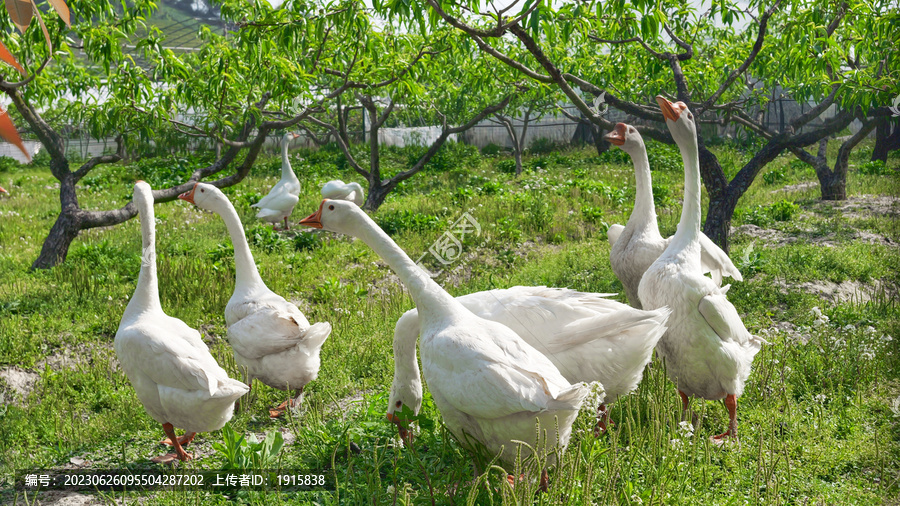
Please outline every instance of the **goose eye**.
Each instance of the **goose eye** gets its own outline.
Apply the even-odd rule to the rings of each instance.
[[[334,210],[334,205],[329,205],[329,210]]]
[[[693,117],[692,114],[688,113],[688,119],[691,119],[692,121]]]
[[[395,405],[396,405],[397,408],[401,408],[402,404],[402,401],[398,400]]]
[[[205,191],[205,189],[201,189],[201,193],[204,193]]]

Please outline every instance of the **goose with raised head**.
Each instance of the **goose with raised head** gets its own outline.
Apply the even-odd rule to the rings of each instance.
[[[345,183],[340,180],[332,180],[324,184],[321,190],[322,197],[327,199],[344,200],[352,201],[358,206],[362,206],[365,199],[365,195],[361,185],[355,182]]]
[[[191,442],[197,432],[205,432],[219,429],[232,417],[235,401],[250,390],[246,385],[229,377],[212,356],[199,333],[180,320],[166,315],[162,310],[159,298],[155,246],[155,227],[152,190],[146,182],[138,181],[134,188],[134,200],[140,217],[143,249],[140,272],[134,294],[126,308],[114,340],[115,351],[122,368],[134,387],[138,397],[151,417],[162,424],[168,438],[164,443],[173,445],[175,453],[154,458],[153,462],[169,462],[176,459],[188,461],[191,457],[182,447]],[[177,427],[187,431],[181,439],[177,438],[173,430]]]
[[[619,122],[613,131],[605,136],[608,141],[628,153],[634,163],[636,190],[634,209],[625,226],[612,225],[607,234],[611,245],[610,262],[613,271],[622,283],[629,303],[636,308],[642,307],[638,294],[638,286],[644,273],[663,252],[673,238],[664,239],[659,231],[652,190],[651,173],[646,149],[640,133],[635,127]],[[724,275],[742,282],[742,276],[726,253],[701,232],[699,237],[702,271],[710,273],[715,283],[720,286]]]
[[[405,285],[418,308],[420,331],[420,349],[424,376],[446,426],[463,445],[471,448],[470,440],[477,441],[507,465],[513,466],[520,440],[548,451],[548,463],[552,465],[555,452],[565,449],[570,437],[572,425],[591,387],[585,383],[570,384],[547,357],[521,339],[513,330],[499,323],[478,317],[445,291],[408,257],[404,251],[357,206],[351,202],[325,199],[316,213],[300,221],[304,225],[350,235],[361,239],[384,259]],[[541,423],[540,440],[535,440],[535,421]],[[529,446],[521,445],[523,458],[531,454]],[[542,485],[546,485],[546,474],[542,474]]]
[[[646,364],[651,360],[653,350],[666,328],[665,324],[669,310],[642,311],[607,298],[613,294],[586,293],[563,288],[550,288],[543,286],[517,286],[506,289],[497,289],[464,295],[456,298],[464,307],[479,317],[500,323],[511,329],[523,340],[545,355],[570,383],[598,381],[604,386],[605,400],[598,408],[598,418],[595,435],[605,431],[608,423],[607,404],[614,402],[620,396],[632,392],[640,381]],[[397,321],[394,334],[395,371],[387,410],[403,436],[406,423],[399,416],[403,406],[408,406],[417,415],[421,405],[422,393],[419,370],[415,355],[415,344],[419,334],[418,309],[412,308]]]
[[[688,397],[695,396],[711,400],[723,399],[729,414],[728,430],[713,439],[720,440],[737,435],[736,400],[742,393],[750,372],[753,359],[766,341],[750,334],[744,325],[736,309],[726,298],[725,291],[702,274],[700,244],[700,178],[697,133],[694,117],[683,102],[673,104],[659,95],[657,101],[664,115],[666,124],[681,151],[685,169],[684,203],[681,218],[675,234],[664,252],[648,269],[641,280],[638,291],[640,299],[647,308],[668,306],[674,311],[668,322],[668,329],[657,345],[658,356],[665,361],[668,376],[676,385],[682,398],[684,412],[688,410]]]
[[[330,323],[320,322],[312,325],[297,307],[269,289],[259,274],[238,215],[228,198],[217,187],[204,183],[197,183],[192,190],[179,196],[183,200],[219,215],[225,223],[233,244],[235,260],[235,290],[225,308],[225,315],[228,339],[233,348],[236,364],[247,371],[250,383],[254,378],[274,388],[296,392],[297,401],[290,398],[276,408],[270,410],[270,416],[277,417],[301,398],[304,387],[317,377],[320,366],[320,351],[332,331]]]
[[[256,217],[272,223],[273,227],[283,220],[285,229],[289,229],[288,218],[299,199],[300,187],[300,182],[293,170],[289,160],[289,147],[290,141],[300,136],[289,132],[284,135],[282,142],[282,157],[281,178],[265,197],[251,206],[260,209]]]

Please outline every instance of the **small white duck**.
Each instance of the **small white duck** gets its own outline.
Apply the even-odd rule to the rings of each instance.
[[[324,184],[321,190],[322,197],[327,199],[346,200],[354,202],[358,206],[362,206],[365,200],[365,195],[361,185],[355,182],[345,183],[340,180],[332,180]]]
[[[700,179],[697,134],[693,115],[683,102],[673,103],[658,95],[657,101],[664,115],[666,124],[681,151],[685,167],[684,205],[677,231],[665,251],[647,270],[639,285],[638,294],[645,308],[668,306],[674,311],[668,322],[669,328],[657,345],[658,356],[665,361],[668,376],[677,386],[683,402],[683,410],[687,412],[689,395],[710,400],[723,399],[729,414],[728,430],[712,439],[719,441],[727,437],[736,437],[736,398],[742,394],[745,382],[750,374],[752,361],[765,341],[749,333],[735,308],[726,298],[725,291],[702,274],[700,240]]]
[[[173,445],[175,453],[153,458],[154,462],[166,463],[177,459],[185,461],[193,457],[182,448],[191,442],[197,432],[213,431],[222,427],[232,416],[235,401],[250,389],[239,381],[229,378],[225,370],[218,365],[198,332],[180,320],[166,315],[160,305],[156,272],[154,200],[150,186],[141,180],[134,186],[134,202],[138,209],[141,223],[143,252],[140,272],[135,292],[126,308],[114,340],[115,351],[122,368],[134,387],[138,397],[151,417],[162,424],[168,439],[164,443]],[[185,435],[180,439],[175,436],[174,427],[186,430]]]
[[[629,302],[633,307],[641,308],[642,304],[638,296],[638,286],[645,271],[665,250],[672,238],[664,239],[659,232],[652,190],[651,173],[646,150],[641,136],[637,129],[630,125],[618,123],[613,131],[605,136],[608,141],[630,155],[633,161],[635,173],[636,192],[634,209],[625,226],[612,225],[607,233],[611,246],[610,261],[613,272],[622,283]],[[701,232],[699,238],[701,249],[701,263],[703,272],[710,272],[716,285],[721,286],[723,276],[729,276],[741,282],[743,277],[726,253]]]
[[[420,348],[424,375],[436,405],[441,412],[445,424],[462,445],[471,448],[470,440],[478,441],[491,453],[500,455],[500,460],[511,467],[516,457],[518,440],[548,450],[548,464],[555,462],[555,452],[564,451],[571,434],[571,427],[591,387],[584,383],[570,384],[547,357],[521,339],[508,327],[476,316],[440,287],[424,272],[357,206],[351,202],[325,199],[316,213],[302,220],[300,224],[359,237],[385,260],[404,283],[418,308],[420,325]],[[521,444],[522,457],[528,457],[532,450]],[[543,429],[537,442],[535,427],[536,420]],[[545,470],[542,474],[542,486],[547,485]]]
[[[279,182],[271,189],[269,193],[258,202],[250,206],[260,209],[256,218],[271,222],[274,228],[277,223],[283,220],[285,229],[289,229],[288,218],[299,199],[300,183],[291,166],[288,154],[290,141],[300,136],[290,132],[284,135],[282,143],[282,176]]]
[[[607,405],[635,389],[658,341],[664,332],[669,310],[642,311],[606,298],[614,294],[585,293],[563,288],[517,286],[507,289],[498,289],[463,295],[455,299],[476,316],[503,324],[513,330],[520,338],[546,356],[570,383],[599,381],[605,389],[605,402],[598,407],[597,435],[606,430],[608,421]],[[388,413],[405,438],[405,422],[397,416],[405,405],[417,414],[421,406],[422,390],[415,349],[420,327],[417,309],[413,308],[405,313],[396,323],[394,337],[395,372],[389,399]]]
[[[302,399],[303,388],[317,377],[320,366],[320,351],[332,329],[329,322],[320,322],[312,325],[297,307],[269,289],[261,278],[255,263],[238,215],[230,201],[217,187],[204,183],[197,183],[191,191],[178,196],[204,210],[212,211],[222,217],[234,246],[236,279],[234,293],[224,309],[229,341],[233,348],[236,363],[247,371],[250,383],[255,378],[267,385],[282,390],[295,390],[296,400],[290,398],[276,408],[270,410],[270,416],[277,417]]]

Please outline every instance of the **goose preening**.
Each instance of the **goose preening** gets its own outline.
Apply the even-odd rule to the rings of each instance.
[[[346,200],[354,202],[358,206],[362,206],[365,200],[365,195],[361,185],[355,182],[345,183],[340,180],[332,180],[324,184],[321,190],[322,197],[327,199]]]
[[[229,378],[210,353],[200,334],[180,320],[164,314],[159,302],[155,247],[155,223],[152,190],[146,182],[138,181],[134,188],[134,200],[140,217],[143,249],[140,272],[134,294],[126,308],[114,340],[114,347],[121,366],[149,415],[162,424],[168,439],[164,442],[173,446],[176,453],[154,458],[153,462],[170,462],[176,459],[184,461],[192,458],[182,447],[191,442],[196,433],[220,429],[232,416],[235,401],[250,390],[242,382]],[[181,439],[176,437],[174,431],[176,427],[187,431]]]
[[[520,441],[548,450],[548,464],[553,464],[555,451],[563,451],[570,437],[572,425],[592,387],[585,383],[570,384],[548,358],[520,338],[513,330],[499,323],[478,317],[445,291],[412,261],[400,247],[357,206],[351,202],[325,199],[316,213],[300,221],[304,225],[350,235],[361,239],[386,261],[405,285],[419,310],[420,348],[424,376],[445,424],[464,447],[472,448],[471,441],[477,441],[512,469]],[[532,453],[527,445],[521,445],[522,456],[526,457]],[[536,420],[541,424],[540,437],[536,442]],[[546,485],[546,474],[542,472],[542,485]]]
[[[261,209],[257,214],[257,218],[273,223],[273,227],[283,220],[285,229],[289,229],[288,218],[299,199],[300,183],[291,166],[288,153],[290,141],[300,136],[289,132],[284,135],[282,143],[282,176],[278,183],[271,189],[269,193],[258,202],[250,206]]]
[[[629,303],[636,308],[641,308],[642,304],[638,294],[638,286],[644,273],[663,252],[673,238],[664,239],[659,232],[652,191],[651,173],[646,150],[641,136],[637,129],[630,125],[618,123],[613,131],[605,136],[608,141],[629,154],[633,162],[635,173],[636,192],[634,209],[625,226],[612,225],[607,233],[611,245],[610,262],[613,271],[622,283]],[[724,275],[742,282],[742,276],[726,253],[701,232],[699,237],[702,272],[710,272],[715,283],[720,286]]]
[[[311,324],[297,307],[269,289],[259,274],[238,215],[228,198],[215,186],[198,182],[192,190],[178,197],[200,208],[214,212],[224,221],[234,247],[235,267],[235,290],[225,308],[228,339],[233,348],[236,363],[247,371],[250,383],[255,378],[267,385],[282,390],[295,390],[299,403],[305,385],[317,377],[320,366],[320,353],[322,345],[331,333],[331,325],[326,322]],[[290,398],[270,412],[270,416],[278,417],[296,401]]]
[[[668,329],[657,345],[658,356],[665,361],[668,376],[677,386],[683,402],[683,410],[687,411],[689,395],[711,400],[723,399],[729,414],[728,430],[714,438],[736,437],[736,398],[742,394],[745,382],[750,374],[752,361],[765,341],[749,333],[735,308],[726,298],[726,290],[719,287],[702,273],[700,245],[700,183],[699,160],[696,128],[693,116],[683,102],[673,104],[659,95],[657,101],[664,115],[666,124],[680,149],[685,167],[684,204],[677,230],[664,252],[648,269],[640,282],[638,293],[645,308],[669,306],[673,312],[668,323]]]
[[[599,415],[595,434],[606,431],[608,420],[606,405],[635,389],[658,341],[664,332],[669,310],[643,311],[606,298],[612,294],[585,293],[563,288],[517,286],[506,289],[497,289],[464,295],[456,298],[464,307],[479,317],[500,323],[514,331],[520,338],[546,356],[570,383],[599,381],[605,389],[605,403],[598,407]],[[417,414],[421,406],[422,390],[415,349],[420,327],[417,308],[412,308],[396,322],[394,337],[395,372],[387,411],[404,436],[407,430],[399,416],[398,404],[407,406]]]

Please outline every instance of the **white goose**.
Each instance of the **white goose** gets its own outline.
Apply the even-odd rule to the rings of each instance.
[[[196,432],[212,431],[221,428],[232,416],[235,401],[249,390],[246,385],[229,377],[213,358],[198,332],[180,320],[166,315],[160,305],[156,271],[155,228],[152,190],[146,182],[138,181],[134,188],[134,201],[138,209],[141,223],[143,252],[140,272],[135,292],[125,310],[114,341],[114,347],[122,368],[150,416],[162,424],[168,440],[163,442],[174,445],[175,453],[154,458],[153,462],[169,462],[175,459],[188,460],[192,457],[181,448],[192,440]],[[175,438],[174,427],[187,431],[181,439]]]
[[[599,381],[604,387],[607,404],[634,390],[641,379],[644,368],[651,358],[654,347],[664,332],[669,310],[644,311],[604,298],[613,294],[584,293],[562,288],[516,286],[508,289],[497,289],[469,294],[455,298],[467,309],[479,317],[500,323],[510,328],[523,340],[545,355],[570,383]],[[414,347],[419,334],[418,310],[414,308],[406,312],[396,323],[394,337],[395,372],[389,400],[388,413],[404,435],[406,430],[404,421],[397,416],[405,404],[417,414],[421,406],[422,390]],[[598,407],[599,416],[595,434],[606,430],[608,415],[605,403]]]
[[[316,213],[302,220],[300,224],[347,234],[360,238],[385,260],[404,283],[418,308],[420,316],[420,348],[424,375],[436,405],[441,412],[445,424],[465,447],[472,438],[481,443],[493,454],[500,454],[501,461],[510,465],[515,461],[517,441],[523,441],[550,451],[565,449],[571,434],[571,427],[590,388],[586,383],[570,384],[544,355],[522,340],[508,327],[476,316],[440,287],[424,272],[357,206],[351,202],[325,199]],[[535,422],[537,418],[542,428],[540,441],[535,441]],[[523,458],[531,454],[528,447],[521,447]],[[547,462],[552,464],[555,457],[551,453]],[[546,484],[546,474],[542,474],[542,485]]]
[[[234,246],[236,279],[234,292],[224,310],[229,341],[233,348],[236,363],[247,370],[250,382],[255,378],[267,385],[282,390],[293,390],[297,392],[297,403],[301,399],[304,386],[317,377],[320,366],[320,350],[331,332],[331,325],[326,322],[311,324],[297,307],[269,289],[260,277],[238,215],[228,198],[215,186],[198,182],[192,190],[178,197],[194,204],[199,208],[215,212],[224,220]],[[295,402],[292,398],[269,412],[272,417],[278,417]]]
[[[638,296],[638,286],[645,271],[665,250],[672,238],[664,239],[659,232],[652,191],[651,173],[646,150],[641,135],[633,126],[622,123],[618,123],[613,131],[605,136],[607,140],[629,154],[634,164],[636,188],[635,207],[624,228],[619,225],[613,225],[607,233],[611,246],[610,261],[613,272],[622,283],[629,303],[636,308],[643,307]],[[699,238],[701,249],[701,263],[703,272],[710,272],[715,283],[720,286],[724,275],[742,282],[742,276],[726,253],[701,232]]]
[[[271,189],[269,193],[258,202],[250,206],[260,209],[256,217],[266,221],[271,222],[274,228],[277,223],[283,220],[285,229],[289,228],[288,218],[299,199],[300,183],[291,166],[289,159],[288,152],[290,141],[300,136],[294,133],[286,133],[283,138],[282,145],[282,175],[280,181]]]
[[[355,182],[345,183],[340,180],[332,180],[324,184],[321,190],[322,197],[328,199],[346,200],[354,202],[358,206],[362,206],[365,199],[365,195],[361,185]]]
[[[657,345],[659,355],[665,362],[668,375],[677,386],[686,412],[689,395],[712,400],[724,398],[729,415],[728,431],[713,438],[736,437],[736,398],[741,395],[750,372],[753,359],[765,341],[748,333],[735,308],[726,298],[725,291],[702,273],[700,247],[700,178],[696,128],[692,114],[683,102],[673,104],[659,95],[657,100],[665,118],[666,124],[681,151],[685,167],[684,205],[677,231],[665,251],[647,270],[640,283],[638,293],[645,307],[652,308],[667,305],[673,310],[666,333]]]

